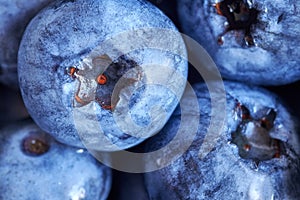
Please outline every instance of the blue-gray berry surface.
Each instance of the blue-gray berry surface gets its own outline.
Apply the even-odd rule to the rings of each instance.
[[[49,135],[45,133],[30,121],[19,123],[12,125],[1,130],[0,135],[0,181],[0,199],[11,200],[21,199],[34,200],[55,200],[68,199],[77,200],[81,199],[94,200],[106,199],[109,193],[111,185],[111,170],[107,167],[102,165],[91,156],[86,150],[69,147],[57,142]]]
[[[197,84],[193,86],[197,96],[200,108],[200,119],[197,134],[194,141],[185,154],[165,168],[157,171],[145,174],[145,183],[151,199],[298,199],[300,190],[300,168],[299,157],[300,153],[297,123],[287,110],[275,95],[263,89],[234,82],[225,82],[227,104],[226,109],[226,122],[221,133],[214,133],[217,140],[208,139],[206,134],[211,119],[210,97],[205,84]],[[147,151],[159,149],[168,143],[176,133],[180,124],[180,109],[177,108],[170,120],[159,134],[149,139],[146,144]],[[164,164],[164,158],[169,157],[170,153],[167,149],[156,164],[159,165]],[[203,145],[209,148],[205,157],[198,156],[204,153],[199,151]],[[175,149],[180,148],[187,141],[181,140]],[[189,134],[190,127],[182,127]]]
[[[0,82],[4,83],[12,87],[16,88],[18,87],[17,64],[17,57],[19,45],[25,28],[29,22],[34,16],[37,12],[51,2],[53,0],[32,0],[28,1],[24,0],[11,0],[7,1],[5,0],[1,0],[0,3],[0,66]]]
[[[72,1],[58,1],[41,11],[29,24],[24,34],[20,47],[18,61],[18,69],[20,86],[25,104],[31,116],[42,129],[50,133],[61,142],[76,146],[83,147],[81,139],[85,145],[93,149],[111,151],[128,148],[141,142],[161,129],[175,108],[184,90],[187,73],[187,63],[179,56],[169,51],[164,51],[165,48],[175,49],[185,56],[185,48],[182,38],[173,40],[162,35],[159,30],[164,29],[176,31],[175,26],[165,15],[150,3],[140,0],[121,1],[117,0],[76,0]],[[139,43],[139,49],[132,48],[128,53],[125,49],[133,47]],[[148,33],[147,28],[156,28],[154,32]],[[156,49],[149,46],[148,42],[157,46]],[[168,70],[163,70],[166,65]]]
[[[195,39],[210,53],[224,78],[248,83],[264,85],[281,85],[293,82],[300,79],[300,64],[299,49],[300,19],[300,5],[298,0],[287,1],[283,0],[276,1],[268,0],[247,1],[243,0],[178,0],[178,8],[179,20],[184,33],[188,34]]]

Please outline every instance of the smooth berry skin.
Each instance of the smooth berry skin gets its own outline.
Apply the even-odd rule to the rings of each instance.
[[[145,174],[145,182],[150,199],[261,199],[298,199],[300,184],[299,157],[300,153],[299,144],[299,136],[297,126],[297,121],[289,113],[285,106],[279,101],[278,97],[264,89],[235,82],[224,82],[226,93],[227,104],[226,109],[226,122],[220,134],[216,133],[217,137],[216,144],[210,140],[205,142],[211,142],[210,149],[205,157],[200,158],[199,151],[205,139],[210,120],[210,97],[205,84],[195,84],[193,87],[197,95],[200,108],[200,117],[199,126],[196,137],[186,153],[177,160],[161,170]],[[270,132],[271,137],[279,139],[284,147],[279,157],[269,158],[265,161],[263,156],[260,162],[255,162],[250,155],[243,158],[241,158],[238,145],[232,142],[232,133],[236,131],[241,122],[240,118],[236,116],[237,108],[237,100],[241,105],[245,105],[253,116],[259,116],[266,107],[275,108],[277,115],[274,122],[274,126]],[[159,134],[149,139],[146,144],[146,150],[151,151],[159,149],[167,144],[173,137],[176,133],[180,123],[180,108],[177,108],[168,123]],[[165,151],[161,158],[167,157],[172,153]],[[178,149],[186,141],[178,142]],[[164,163],[162,158],[157,164]],[[191,127],[184,127],[187,132]]]
[[[30,121],[25,121],[3,128],[0,133],[1,152],[0,163],[0,198],[9,200],[20,199],[39,199],[43,200],[50,199],[77,199],[102,200],[106,199],[109,193],[111,185],[111,170],[107,167],[102,165],[91,156],[86,150],[70,147],[57,142],[49,135],[40,130],[35,124]]]
[[[92,117],[82,115],[78,121],[74,120],[74,107],[79,108],[90,105],[92,97],[81,92],[88,72],[73,70],[72,66],[79,62],[103,41],[123,32],[143,28],[164,28],[176,31],[174,24],[158,9],[148,2],[140,0],[121,1],[113,0],[76,0],[74,1],[58,1],[46,8],[35,17],[27,27],[20,46],[18,65],[19,80],[22,94],[27,109],[34,120],[42,129],[51,134],[58,140],[67,144],[80,147],[84,146],[78,134],[77,126],[87,126],[94,122],[99,122],[106,137],[111,141],[112,145],[95,145],[97,150],[111,151],[129,148],[145,140],[145,138],[131,136],[127,131],[123,131],[116,125],[112,116],[114,105],[110,106],[109,92],[113,89],[108,81],[117,79],[109,73],[107,85],[98,84],[100,96],[96,96],[95,114],[98,119],[89,121]],[[147,95],[142,97],[143,88],[141,86],[132,100],[133,108],[136,104],[136,110],[131,113],[134,122],[142,126],[146,125],[151,121],[148,113],[151,107],[158,105],[160,100],[166,112],[166,119],[157,118],[152,130],[160,130],[177,105],[178,99],[161,87],[152,87]],[[183,78],[187,76],[187,63],[173,54],[159,50],[144,49],[146,50],[130,52],[129,55],[138,59],[127,63],[149,64],[153,65],[170,64]],[[84,131],[84,138],[93,138],[86,143],[99,139],[97,129],[92,127],[89,131]],[[174,87],[183,92],[185,84],[179,84],[174,78]],[[159,67],[157,71],[163,80],[169,80],[169,77],[162,73]],[[184,47],[183,41],[173,41],[178,43],[179,48]],[[139,80],[139,75],[135,78],[129,81]],[[116,145],[118,149],[110,146]],[[123,44],[127,46],[134,44]],[[131,127],[127,127],[130,132]],[[98,55],[104,57],[106,55]]]

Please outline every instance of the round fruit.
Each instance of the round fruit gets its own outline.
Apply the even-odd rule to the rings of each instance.
[[[276,1],[268,0],[249,1],[243,0],[222,0],[218,1],[212,0],[180,0],[178,3],[179,18],[183,31],[198,41],[210,54],[213,58],[223,76],[228,79],[241,81],[248,83],[266,85],[280,85],[293,82],[300,79],[300,59],[298,55],[300,48],[297,44],[299,43],[300,21],[298,1],[296,0],[287,1],[283,0]]]
[[[18,87],[17,66],[17,57],[19,45],[25,28],[29,22],[34,16],[37,12],[51,2],[51,0],[32,0],[28,1],[24,0],[12,0],[8,1],[4,0],[0,0],[0,63],[0,82],[4,83],[8,85],[16,88]]]
[[[111,170],[97,162],[86,150],[66,146],[57,142],[50,136],[42,131],[30,121],[18,123],[4,129],[0,133],[1,154],[0,161],[0,199],[12,200],[19,199],[97,199],[106,199],[109,193],[111,184]]]
[[[175,108],[183,92],[185,86],[187,73],[187,63],[179,56],[169,51],[174,49],[185,55],[185,48],[182,38],[166,38],[163,30],[177,30],[166,16],[150,3],[139,0],[122,1],[114,0],[76,0],[74,1],[58,1],[46,8],[33,19],[26,30],[20,47],[18,64],[19,80],[22,93],[26,107],[37,124],[44,130],[50,133],[61,142],[76,146],[83,147],[82,140],[84,145],[96,150],[113,151],[128,148],[141,142],[161,129]]]
[[[298,199],[300,186],[299,180],[300,176],[300,165],[299,161],[300,149],[297,122],[289,113],[275,95],[263,89],[232,82],[225,82],[227,103],[226,110],[220,110],[218,114],[225,111],[227,118],[223,131],[219,133],[215,132],[213,136],[207,134],[208,127],[216,123],[211,121],[210,95],[204,83],[194,85],[200,108],[200,117],[199,126],[195,140],[184,155],[168,166],[155,172],[145,174],[145,183],[151,199],[278,199]],[[180,125],[180,110],[178,107],[167,124],[159,134],[149,139],[146,144],[147,151],[156,150],[166,145],[175,135]],[[162,154],[158,164],[164,163],[164,159],[173,154],[167,150]],[[183,140],[178,143],[177,149],[181,148],[187,141]],[[189,134],[190,127],[181,127]]]

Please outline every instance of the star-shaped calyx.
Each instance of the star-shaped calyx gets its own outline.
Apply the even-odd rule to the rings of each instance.
[[[254,42],[253,38],[251,34],[251,28],[253,24],[257,23],[257,18],[259,11],[254,8],[252,8],[248,1],[242,0],[224,0],[220,2],[213,5],[216,9],[218,14],[222,16],[226,17],[228,25],[226,26],[225,31],[218,36],[218,42],[221,46],[223,44],[223,40],[222,37],[228,32],[234,30],[243,30],[245,35],[244,36],[245,41],[248,46],[253,46]]]
[[[93,101],[97,102],[103,109],[109,110],[113,110],[119,100],[118,95],[124,87],[128,87],[142,80],[143,76],[142,68],[138,66],[136,62],[126,56],[122,56],[114,62],[112,60],[108,55],[105,54],[94,57],[91,62],[85,62],[84,60],[79,64],[81,65],[80,69],[76,67],[69,67],[66,72],[74,79],[78,79],[78,86],[76,90],[73,103],[74,107],[81,107],[86,105]],[[121,87],[115,87],[117,83],[123,77],[123,81]],[[112,96],[113,92],[117,94],[113,99]]]
[[[237,127],[235,131],[231,133],[231,143],[235,144],[238,148],[240,157],[246,159],[250,159],[256,162],[257,165],[261,161],[269,160],[275,158],[279,158],[281,154],[282,150],[282,142],[279,140],[271,137],[271,131],[273,131],[274,123],[277,113],[273,108],[267,108],[260,110],[261,116],[259,117],[253,117],[247,107],[238,102],[237,101],[235,111],[238,118],[240,122]]]

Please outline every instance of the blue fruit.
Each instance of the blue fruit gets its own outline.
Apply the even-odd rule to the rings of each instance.
[[[167,47],[185,54],[185,47],[181,38],[169,39],[161,33],[162,28],[176,31],[175,27],[166,16],[150,3],[139,0],[122,1],[112,0],[76,0],[74,1],[58,1],[42,11],[31,21],[26,30],[20,47],[18,64],[19,80],[22,93],[26,107],[34,120],[43,130],[50,133],[61,142],[76,146],[83,147],[79,134],[86,145],[93,149],[109,151],[127,148],[139,143],[162,128],[175,108],[184,89],[187,72],[187,63],[177,55],[163,49]],[[147,28],[157,28],[153,31],[148,33]],[[164,70],[162,66],[167,66],[171,73]],[[151,108],[161,106],[164,112],[156,108]],[[138,44],[138,49],[129,49]],[[156,45],[156,49],[150,48],[152,44]]]
[[[26,26],[36,13],[52,1],[53,0],[33,0],[29,1],[23,0],[12,0],[8,1],[2,0],[0,2],[0,64],[0,82],[4,83],[12,87],[16,88],[18,87],[17,66],[17,55],[20,42],[24,31]]]
[[[266,85],[281,85],[293,82],[300,79],[300,59],[298,55],[300,46],[294,45],[299,43],[300,18],[299,14],[299,3],[297,0],[287,1],[281,0],[277,1],[267,0],[262,1],[228,0],[214,1],[216,0],[179,0],[178,7],[179,19],[183,32],[197,40],[210,54],[213,58],[224,78],[241,81],[247,83]]]
[[[220,115],[226,111],[226,120],[221,132],[214,132],[209,136],[207,132],[209,125],[222,127],[222,122],[210,121],[211,115],[210,97],[205,84],[197,84],[193,87],[197,96],[200,108],[200,118],[198,130],[194,141],[187,151],[178,159],[163,169],[150,173],[145,174],[145,183],[151,199],[297,199],[300,191],[300,165],[299,161],[300,149],[297,122],[274,94],[260,88],[233,82],[225,82],[226,96],[227,103],[226,110],[220,110],[215,114]],[[174,138],[180,124],[180,111],[178,107],[167,124],[159,134],[149,139],[146,144],[147,151],[158,150]],[[182,139],[174,149],[165,150],[156,164],[160,165],[176,151],[186,143],[188,139]],[[191,126],[182,126],[183,130],[190,135]],[[193,113],[184,116],[193,119]],[[146,165],[153,165],[153,163],[146,163]]]
[[[111,184],[111,170],[100,164],[85,150],[66,146],[57,142],[50,136],[42,131],[30,121],[19,123],[1,130],[0,135],[1,152],[0,163],[0,199],[12,200],[19,199],[36,199],[45,200],[51,199],[55,200],[66,199],[84,199],[95,200],[106,199],[110,190]]]

